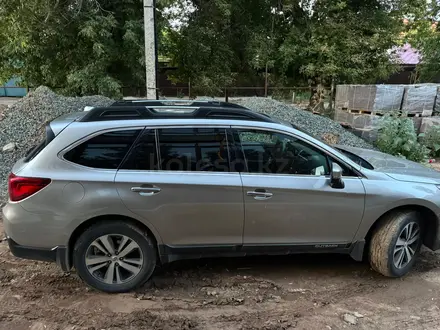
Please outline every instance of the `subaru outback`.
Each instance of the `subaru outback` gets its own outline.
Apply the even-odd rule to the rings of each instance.
[[[405,275],[413,266],[422,245],[434,250],[439,249],[440,174],[421,165],[375,151],[343,146],[331,146],[299,129],[292,123],[287,123],[230,103],[207,101],[179,102],[138,100],[134,101],[119,101],[108,107],[93,108],[60,117],[47,124],[45,139],[15,164],[9,177],[9,201],[3,209],[4,226],[11,252],[17,257],[55,262],[66,272],[73,268],[87,285],[106,292],[122,292],[132,290],[149,280],[157,265],[190,258],[326,252],[347,254],[359,262],[367,257],[373,269],[386,276],[397,277]]]

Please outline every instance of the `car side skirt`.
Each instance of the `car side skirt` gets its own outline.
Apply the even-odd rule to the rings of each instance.
[[[358,261],[362,260],[365,241],[342,244],[329,243],[309,244],[282,244],[260,245],[177,245],[173,246],[169,245],[159,245],[159,251],[160,259],[163,264],[173,262],[179,260],[190,259],[232,257],[238,257],[264,255],[285,255],[307,253],[324,253],[349,254],[354,260]]]

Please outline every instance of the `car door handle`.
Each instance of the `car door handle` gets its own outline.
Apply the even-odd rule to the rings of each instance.
[[[160,192],[161,190],[160,188],[156,187],[144,187],[141,186],[137,187],[132,187],[131,190],[132,192],[136,192],[140,194],[138,195],[145,196],[151,196]]]
[[[263,200],[270,199],[273,195],[273,193],[268,192],[261,190],[257,190],[253,191],[248,191],[247,194],[249,196],[253,196],[255,200]]]

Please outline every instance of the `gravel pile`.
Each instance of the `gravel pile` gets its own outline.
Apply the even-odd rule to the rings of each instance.
[[[314,136],[327,142],[356,147],[373,149],[373,146],[364,140],[346,130],[338,123],[326,117],[320,116],[293,106],[272,99],[253,97],[234,100],[233,102],[246,107],[254,111],[266,114],[271,116],[291,123],[308,132]]]
[[[6,200],[7,186],[7,178],[14,163],[25,154],[28,149],[37,144],[44,138],[44,127],[46,122],[66,113],[82,111],[85,106],[106,106],[111,104],[114,100],[101,96],[77,97],[66,97],[58,95],[53,92],[47,87],[41,86],[16,103],[9,107],[4,113],[4,117],[0,122],[0,204]],[[8,146],[8,151],[2,151],[3,147]],[[12,148],[10,144],[14,144]]]
[[[0,122],[5,116],[5,114],[8,108],[8,106],[3,104],[0,104]]]

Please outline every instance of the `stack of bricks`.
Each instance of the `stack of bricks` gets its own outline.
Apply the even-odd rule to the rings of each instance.
[[[422,125],[422,119],[431,116],[434,109],[438,86],[433,84],[426,84],[422,85],[337,85],[335,105],[335,120],[339,122],[343,125],[351,129],[353,133],[369,141],[373,142],[377,137],[377,133],[380,117],[391,112],[396,112],[409,117],[413,120],[415,127],[418,133]]]

